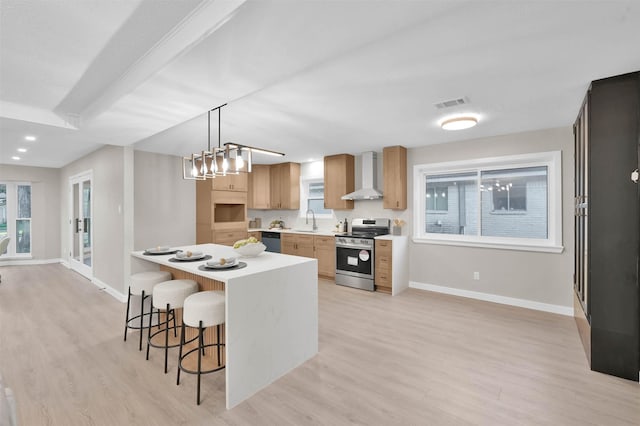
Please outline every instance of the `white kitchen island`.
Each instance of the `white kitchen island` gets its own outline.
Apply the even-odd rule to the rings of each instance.
[[[318,351],[318,315],[317,260],[309,258],[265,252],[256,257],[240,257],[231,247],[213,244],[175,247],[185,251],[202,251],[215,259],[234,256],[248,265],[241,269],[200,271],[198,267],[207,261],[183,262],[168,261],[176,255],[148,256],[139,251],[132,252],[132,273],[157,269],[163,267],[185,272],[197,281],[199,277],[224,283],[226,306],[225,342],[226,376],[226,408],[230,409],[314,356]]]

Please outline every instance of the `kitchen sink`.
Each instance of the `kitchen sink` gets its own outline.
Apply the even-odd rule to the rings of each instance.
[[[292,232],[303,233],[316,233],[319,231],[315,230],[317,231],[306,229],[291,229]]]

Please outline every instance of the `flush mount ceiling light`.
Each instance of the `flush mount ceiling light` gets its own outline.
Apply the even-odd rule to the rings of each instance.
[[[446,119],[440,123],[442,129],[447,130],[460,130],[470,128],[474,126],[478,123],[478,118],[471,116],[459,116]]]
[[[218,176],[225,176],[229,174],[250,173],[252,170],[252,152],[284,157],[284,153],[228,142],[221,146],[221,108],[228,104],[224,104],[208,111],[208,143],[207,150],[192,154],[190,157],[183,157],[183,179],[192,180],[204,180]],[[211,121],[210,117],[211,112],[218,110],[218,147],[212,150],[210,133]]]
[[[25,140],[30,141],[35,141],[36,139],[36,137],[31,135],[28,135],[24,137]]]

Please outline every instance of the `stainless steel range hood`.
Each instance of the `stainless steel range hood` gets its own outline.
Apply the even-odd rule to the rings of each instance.
[[[365,152],[361,155],[362,181],[362,188],[343,196],[340,199],[347,200],[371,200],[380,199],[384,196],[379,190],[375,189],[377,178],[377,154],[372,151],[370,152]]]

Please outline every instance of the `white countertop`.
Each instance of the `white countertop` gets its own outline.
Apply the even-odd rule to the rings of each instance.
[[[199,251],[212,256],[212,260],[231,257],[236,257],[238,260],[247,264],[246,268],[221,270],[212,269],[203,271],[197,268],[210,260],[190,261],[180,261],[172,262],[168,260],[176,257],[175,254],[165,255],[144,255],[142,251],[136,251],[132,252],[132,256],[148,261],[216,280],[224,282],[232,278],[242,277],[308,262],[316,262],[316,259],[269,252],[266,251],[255,257],[244,257],[235,252],[232,247],[215,244],[202,244],[198,245],[175,247],[175,249],[194,252]]]
[[[386,234],[388,235],[383,235],[374,237],[374,239],[385,240],[396,240],[409,238],[405,235],[398,235]]]
[[[290,229],[284,228],[286,229],[275,228],[271,229],[263,228],[249,228],[247,232],[268,232],[289,233],[305,235],[334,236],[342,234],[342,233],[334,231],[323,230],[313,231],[306,231]]]

